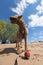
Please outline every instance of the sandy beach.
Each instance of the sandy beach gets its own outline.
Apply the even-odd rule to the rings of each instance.
[[[37,42],[37,43],[34,43],[28,44],[28,48],[30,52],[30,58],[28,60],[21,58],[24,57],[24,52],[20,54],[19,53],[20,57],[17,56],[19,55],[16,54],[15,45],[16,44],[0,44],[0,65],[15,65],[15,61],[17,57],[18,57],[18,65],[43,65],[43,42],[39,42],[41,43]],[[23,48],[22,49],[24,50],[24,43],[23,46],[22,44]]]

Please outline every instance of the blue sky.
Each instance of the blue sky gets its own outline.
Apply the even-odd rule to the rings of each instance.
[[[38,41],[43,41],[43,0],[0,0],[0,20],[2,20],[2,19],[8,22],[9,22],[9,17],[13,15],[15,16],[16,15],[21,15],[22,13],[23,17],[23,18],[26,24],[27,24],[28,30],[28,40],[29,42]]]

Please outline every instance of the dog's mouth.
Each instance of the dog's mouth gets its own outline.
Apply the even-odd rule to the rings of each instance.
[[[17,23],[17,19],[13,18],[10,18],[11,23]]]

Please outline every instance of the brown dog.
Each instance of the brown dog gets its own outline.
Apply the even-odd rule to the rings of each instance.
[[[27,40],[28,30],[24,21],[22,18],[22,14],[21,16],[11,16],[10,19],[11,23],[16,24],[18,24],[19,28],[19,30],[17,34],[17,41],[16,45],[18,50],[19,50],[19,41],[21,44],[22,39],[24,39],[25,43],[25,50],[27,50]]]

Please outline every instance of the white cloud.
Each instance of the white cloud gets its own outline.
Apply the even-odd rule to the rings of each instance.
[[[40,40],[41,38],[42,40],[43,36],[39,36]]]
[[[43,41],[43,36],[34,37],[34,35],[31,40],[31,42],[38,41]]]
[[[15,8],[11,8],[12,11],[17,13],[18,15],[23,13],[25,7],[26,9],[27,5],[25,0],[21,0],[20,3],[16,3],[17,5],[17,7]]]
[[[34,32],[33,32],[32,36],[35,37],[43,36],[43,29],[42,31]]]
[[[34,4],[37,0],[21,0],[20,3],[16,3],[17,5],[17,7],[15,8],[10,8],[12,12],[14,12],[18,14],[19,15],[23,13],[25,8],[30,4]]]
[[[43,5],[43,0],[41,0],[41,5]]]
[[[38,10],[38,14],[39,14],[43,13],[43,0],[41,0],[41,4],[40,4],[35,8]]]
[[[43,14],[43,0],[41,0],[41,3],[36,7],[37,8],[35,9],[39,11],[35,14],[32,14],[27,18],[31,20],[28,25],[28,27],[35,27],[39,26],[43,27],[43,16],[39,16],[38,14]]]
[[[33,27],[42,26],[43,28],[43,16],[39,16],[36,14],[32,15],[31,14],[28,18],[32,20],[30,21],[28,27]]]
[[[26,2],[31,4],[36,2],[36,0],[26,0]]]
[[[43,39],[43,31],[38,31],[40,32],[33,32],[31,39],[31,42],[38,41],[42,41]]]

